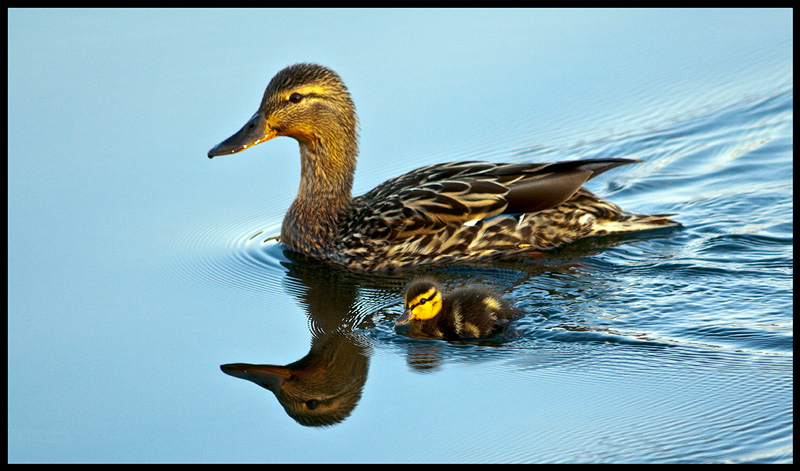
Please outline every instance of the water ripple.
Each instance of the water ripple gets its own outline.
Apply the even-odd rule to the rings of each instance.
[[[207,287],[221,285],[240,289],[278,293],[283,291],[282,282],[286,270],[281,265],[281,261],[286,261],[279,244],[269,238],[279,233],[281,223],[256,217],[227,221],[195,227],[180,235],[175,241],[176,252],[181,256],[173,264],[179,275],[197,281],[191,285],[196,289],[203,290]]]

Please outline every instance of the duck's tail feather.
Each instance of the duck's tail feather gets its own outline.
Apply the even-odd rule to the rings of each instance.
[[[651,215],[633,214],[629,213],[627,218],[613,220],[609,219],[604,219],[596,221],[592,235],[596,235],[615,234],[648,230],[671,227],[680,227],[681,223],[675,221],[669,218],[676,216],[675,214],[661,214]]]

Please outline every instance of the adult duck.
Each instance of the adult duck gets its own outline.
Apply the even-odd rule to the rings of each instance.
[[[639,161],[628,159],[595,159],[549,163],[518,163],[462,162],[440,163],[420,168],[387,181],[363,195],[353,198],[351,192],[358,151],[357,119],[354,104],[341,78],[333,70],[319,65],[302,63],[283,68],[268,84],[259,109],[240,131],[208,151],[209,158],[235,153],[278,136],[288,136],[298,140],[301,160],[301,176],[298,194],[284,217],[280,240],[288,249],[306,256],[357,271],[384,270],[413,265],[475,262],[481,260],[526,258],[533,252],[553,248],[581,238],[675,226],[667,215],[643,215],[630,213],[582,188],[585,181],[616,167]]]

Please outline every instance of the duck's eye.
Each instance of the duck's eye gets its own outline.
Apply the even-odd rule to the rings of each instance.
[[[422,299],[421,299],[419,303],[421,305],[423,305],[429,300],[424,298]]]
[[[310,410],[314,410],[318,406],[319,402],[316,400],[312,399],[305,402],[306,407]]]
[[[298,103],[303,99],[303,95],[301,95],[301,94],[296,92],[289,96],[289,101],[293,103]]]

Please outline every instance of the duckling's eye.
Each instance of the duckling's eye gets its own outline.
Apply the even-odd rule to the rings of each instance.
[[[316,400],[312,399],[305,402],[306,407],[310,410],[314,410],[319,404],[320,403]]]
[[[289,101],[293,103],[298,103],[303,99],[303,95],[301,95],[301,94],[296,92],[289,96]]]
[[[421,299],[419,303],[421,305],[423,305],[429,300],[424,298],[422,299]]]

